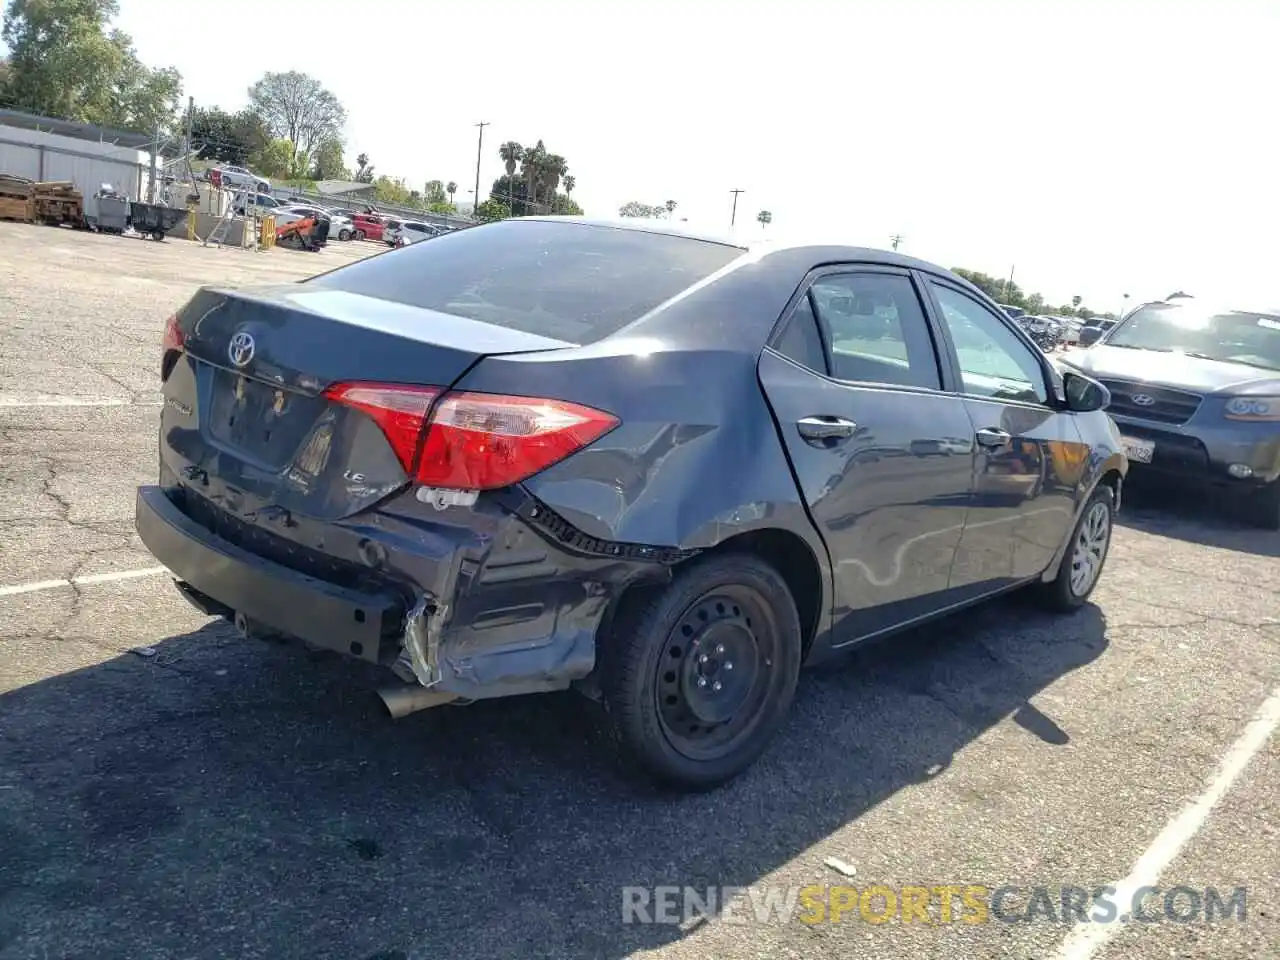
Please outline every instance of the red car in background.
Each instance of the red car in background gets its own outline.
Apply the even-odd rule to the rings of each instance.
[[[359,240],[366,239],[378,241],[383,240],[383,233],[389,219],[375,213],[354,213],[350,214],[355,231],[355,239]]]

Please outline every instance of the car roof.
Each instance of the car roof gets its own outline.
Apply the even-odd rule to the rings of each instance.
[[[954,278],[969,288],[977,289],[944,267],[892,251],[855,245],[840,237],[833,238],[818,232],[783,234],[773,237],[745,242],[727,233],[708,232],[690,228],[686,225],[659,219],[627,218],[610,219],[558,216],[531,216],[511,219],[562,223],[566,222],[595,227],[602,227],[677,236],[735,247],[747,252],[765,256],[771,253],[809,248],[835,252],[839,259],[857,262],[870,262],[909,269],[917,269]]]

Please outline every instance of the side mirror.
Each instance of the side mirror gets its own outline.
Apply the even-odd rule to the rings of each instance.
[[[1087,326],[1080,329],[1079,337],[1079,344],[1083,347],[1092,346],[1101,338],[1103,331],[1100,327],[1094,326]]]
[[[1100,383],[1078,372],[1067,371],[1062,374],[1064,393],[1068,409],[1075,412],[1091,412],[1106,409],[1110,402],[1111,396],[1109,390]]]

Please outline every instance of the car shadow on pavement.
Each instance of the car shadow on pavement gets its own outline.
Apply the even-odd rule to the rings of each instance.
[[[1007,717],[1052,750],[1070,735],[1028,702],[1045,687],[1103,653],[1105,618],[1093,605],[1054,619],[1014,597],[864,648],[835,664],[806,672],[787,727],[760,763],[740,779],[711,794],[673,797],[619,772],[591,726],[589,705],[574,693],[433,709],[394,723],[386,718],[362,667],[236,636],[219,622],[145,650],[14,690],[0,698],[0,850],[0,956],[348,958],[551,956],[621,957],[685,937],[678,926],[622,924],[623,886],[749,886],[904,788],[942,775],[957,752]]]
[[[1117,517],[1117,524],[1142,532],[1179,539],[1183,541],[1265,557],[1280,557],[1280,535],[1249,523],[1235,504],[1220,496],[1164,487],[1148,482],[1131,481],[1126,483],[1122,508]]]

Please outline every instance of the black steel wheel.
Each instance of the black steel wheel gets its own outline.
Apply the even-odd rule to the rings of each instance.
[[[683,570],[667,588],[618,621],[601,643],[601,683],[610,724],[630,758],[660,781],[690,789],[707,789],[729,780],[754,763],[781,726],[795,690],[801,658],[801,636],[797,609],[783,578],[765,561],[745,553],[710,557]]]

